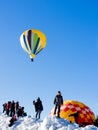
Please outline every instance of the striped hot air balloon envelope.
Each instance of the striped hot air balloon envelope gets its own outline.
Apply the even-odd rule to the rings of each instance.
[[[85,124],[83,123],[87,124],[85,123],[89,124],[93,124],[94,119],[95,121],[95,116],[91,109],[86,105],[84,103],[77,101],[71,100],[68,100],[64,101],[64,102],[62,106],[61,105],[60,113],[60,117],[65,119],[69,121],[70,122],[74,123],[75,122],[79,124]],[[78,112],[78,121],[76,122],[74,115]],[[54,108],[53,108],[50,113],[50,116],[52,116],[54,112]]]
[[[25,51],[28,53],[32,61],[33,61],[33,60],[38,53],[43,49],[44,49],[44,48],[46,45],[46,38],[45,34],[38,30],[30,29],[32,30],[27,30],[22,33],[20,37],[20,42],[23,49]]]

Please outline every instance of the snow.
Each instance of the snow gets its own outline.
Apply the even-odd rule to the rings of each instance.
[[[60,118],[58,118],[54,116],[50,117],[48,116],[43,119],[44,120],[38,119],[37,119],[34,117],[33,116],[19,117],[17,121],[16,120],[12,127],[10,127],[8,126],[9,122],[9,121],[11,118],[4,114],[1,114],[0,117],[0,130],[98,130],[98,128],[92,125],[89,125],[85,127],[79,127],[78,124],[72,124],[67,121],[67,120]]]

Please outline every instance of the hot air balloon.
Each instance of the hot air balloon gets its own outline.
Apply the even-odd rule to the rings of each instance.
[[[72,100],[67,100],[65,101],[64,102],[62,106],[61,105],[60,113],[60,117],[65,119],[69,121],[70,122],[74,123],[75,121],[76,123],[81,124],[79,125],[84,124],[93,124],[93,122],[95,119],[95,115],[94,114],[88,106],[81,102]],[[54,107],[50,113],[50,116],[52,116],[54,112]],[[76,121],[75,118],[77,118],[77,122]],[[75,117],[75,114],[77,116]],[[78,118],[77,115],[78,113]]]
[[[33,60],[38,53],[46,46],[46,38],[45,34],[38,30],[30,29],[32,30],[27,30],[22,33],[20,37],[20,42],[23,49],[25,51],[28,53],[31,59],[32,62]]]

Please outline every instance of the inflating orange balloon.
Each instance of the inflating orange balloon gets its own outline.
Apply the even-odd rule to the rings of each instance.
[[[79,124],[87,123],[88,124],[93,124],[94,119],[95,121],[95,116],[93,112],[92,112],[90,108],[83,103],[78,101],[71,100],[68,100],[64,101],[64,102],[62,106],[61,105],[60,113],[60,117],[65,119],[69,121],[70,122],[74,123],[75,122]],[[50,114],[51,115],[53,115],[54,110],[53,108]]]

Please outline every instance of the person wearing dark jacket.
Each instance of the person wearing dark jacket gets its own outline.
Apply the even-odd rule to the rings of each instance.
[[[8,126],[10,127],[15,123],[13,122],[17,121],[17,118],[15,114],[14,116],[12,116],[9,122],[10,122]]]
[[[60,117],[60,108],[63,103],[63,98],[60,91],[57,92],[59,93],[55,96],[54,101],[55,106],[54,113],[55,116],[56,112],[57,110],[57,117]]]
[[[34,100],[33,103],[34,107],[35,105],[36,118],[40,119],[40,115],[43,110],[43,107],[42,102],[38,96],[38,98],[36,102]]]
[[[11,103],[10,110],[11,108],[10,112],[11,110],[10,115],[11,117],[15,115],[15,104],[14,99]]]

